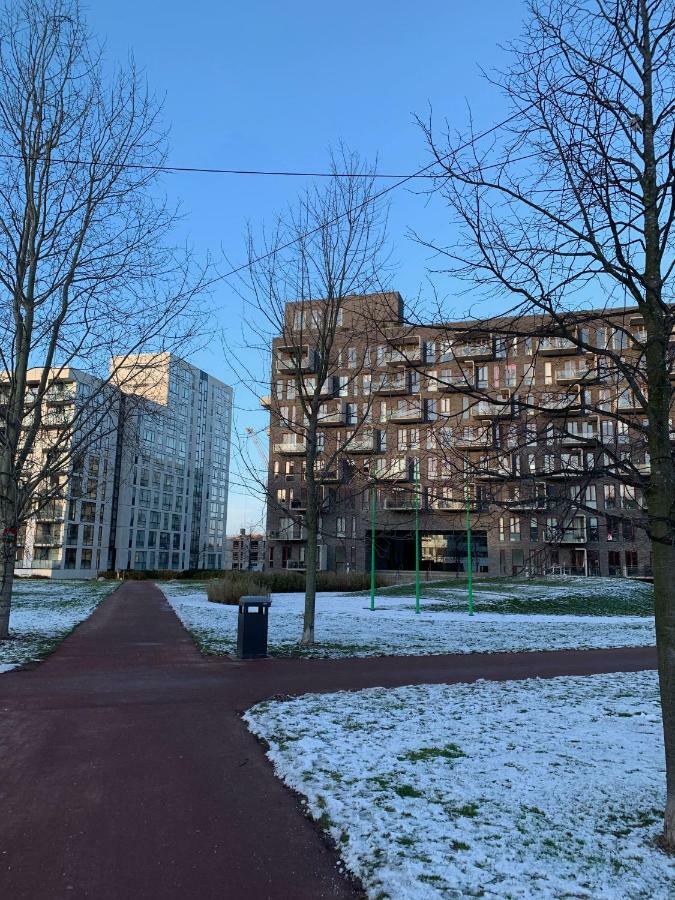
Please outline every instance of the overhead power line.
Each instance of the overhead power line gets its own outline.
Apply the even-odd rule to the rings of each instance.
[[[215,168],[124,163],[112,164],[121,169],[131,169],[153,171],[165,173],[206,174],[277,177],[345,178],[354,177],[374,178],[394,180],[394,183],[373,194],[360,204],[335,216],[332,220],[299,235],[289,241],[258,257],[232,269],[208,282],[212,284],[233,276],[256,264],[337,223],[347,215],[373,203],[410,181],[423,178],[430,179],[444,178],[443,173],[430,171],[454,154],[470,146],[508,124],[522,114],[526,110],[518,110],[502,121],[475,135],[446,154],[435,159],[430,163],[414,172],[402,175],[390,173],[311,172],[276,170],[258,170]],[[53,159],[53,161],[69,165],[92,165],[92,159]],[[24,159],[20,154],[0,154],[0,158],[19,160]]]
[[[266,253],[232,269],[220,276],[218,280],[228,278],[243,271],[251,266],[268,258],[319,232],[337,223],[347,215],[353,213],[374,202],[408,182],[422,176],[454,154],[469,147],[477,141],[482,139],[508,124],[522,114],[523,110],[518,110],[500,122],[477,134],[467,141],[413,173],[404,176],[394,183],[377,192],[356,206],[339,214],[327,222],[298,236]],[[426,177],[443,178],[443,174],[433,173]]]
[[[365,174],[361,173],[322,171],[269,170],[167,165],[157,165],[134,163],[110,163],[112,168],[137,170],[171,174],[201,174],[270,177],[340,178],[366,177],[378,179],[425,178],[433,179],[437,175],[420,173],[415,174],[374,172]],[[67,165],[82,166],[91,165],[94,160],[74,158],[59,158],[52,159],[53,162]],[[18,154],[6,154],[0,154],[1,159],[22,160],[22,156]]]

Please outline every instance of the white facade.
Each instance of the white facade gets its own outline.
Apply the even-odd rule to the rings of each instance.
[[[186,362],[168,354],[153,358],[144,373],[143,382],[120,383],[119,425],[74,460],[69,475],[65,501],[55,503],[32,519],[22,532],[16,570],[19,575],[35,574],[87,578],[105,570],[134,570],[206,568],[224,569],[232,394],[231,388]],[[142,403],[142,411],[136,411],[134,396],[139,393],[152,399]],[[66,390],[77,393],[82,388],[76,375]]]

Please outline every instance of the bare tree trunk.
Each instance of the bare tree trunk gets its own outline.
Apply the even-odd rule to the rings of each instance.
[[[2,573],[0,585],[0,639],[6,639],[9,635],[9,624],[12,592],[14,576],[15,550],[14,546],[10,545],[4,545],[0,551],[2,554]]]
[[[307,537],[305,563],[306,569],[305,607],[304,612],[303,631],[300,644],[305,647],[313,644],[315,637],[315,618],[318,546],[318,517],[316,513],[316,486],[308,482],[308,506],[306,518]]]
[[[302,637],[299,644],[304,647],[310,646],[314,643],[315,635],[315,621],[319,512],[319,506],[318,487],[316,482],[315,471],[317,435],[316,425],[311,421],[307,436],[307,457],[306,470],[307,492],[307,510],[305,518],[305,525],[307,533],[305,564],[306,570],[305,606]]]

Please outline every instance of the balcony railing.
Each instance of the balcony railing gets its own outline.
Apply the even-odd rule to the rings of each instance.
[[[552,415],[573,413],[581,410],[581,396],[579,392],[544,392],[538,397],[529,397],[527,401],[529,408],[534,408],[535,411],[539,409]]]
[[[64,520],[64,507],[60,505],[53,506],[52,504],[44,507],[36,513],[35,517],[38,522],[42,521],[43,522],[54,521],[56,522]]]
[[[479,462],[475,473],[475,477],[482,480],[500,479],[511,478],[513,475],[513,466],[510,457],[496,457],[491,459],[484,459]]]
[[[369,453],[376,452],[379,448],[379,434],[375,433],[369,434],[362,434],[354,436],[348,445],[344,447],[344,452],[356,454],[361,453]]]
[[[412,344],[407,346],[403,345],[398,347],[393,347],[390,351],[388,357],[388,364],[392,366],[399,366],[414,365],[423,362],[423,348],[418,344]]]
[[[391,421],[396,422],[419,422],[424,421],[425,416],[424,409],[424,403],[420,401],[414,403],[402,404],[392,410],[390,414]]]
[[[570,339],[560,336],[553,336],[541,338],[539,344],[539,352],[543,354],[555,355],[556,354],[567,354],[576,352],[577,348],[576,344]]]
[[[453,349],[454,358],[461,359],[487,360],[492,358],[494,351],[492,341],[482,341],[478,342],[471,342],[455,345]]]
[[[281,442],[273,444],[273,452],[284,455],[303,454],[306,452],[306,446],[305,442],[290,442]]]
[[[270,531],[267,536],[268,540],[273,541],[305,541],[307,538],[307,533],[306,528],[298,526],[291,527]]]
[[[636,396],[631,392],[626,391],[619,396],[617,402],[617,411],[620,413],[634,413],[632,412],[642,413],[646,410]]]
[[[485,419],[506,418],[511,417],[513,412],[511,398],[509,397],[499,401],[493,401],[481,400],[474,404],[470,409],[472,417],[480,419]]]
[[[408,392],[408,383],[405,375],[392,376],[384,375],[378,378],[374,378],[372,384],[372,392],[378,394],[404,394]]]
[[[494,440],[493,435],[489,432],[465,430],[456,433],[453,437],[453,442],[456,447],[462,449],[480,449],[494,445]]]
[[[581,445],[591,443],[597,441],[598,437],[598,432],[596,427],[590,424],[570,423],[561,436],[561,441],[563,445],[568,446]]]
[[[280,372],[309,373],[316,371],[317,359],[317,354],[315,350],[307,350],[301,353],[299,349],[280,350],[277,359],[277,369]]]
[[[21,561],[17,561],[16,568],[27,569],[25,568],[33,569],[56,570],[62,569],[63,565],[61,560],[37,560],[33,559],[29,562]]]
[[[36,534],[33,542],[34,546],[59,547],[63,544],[63,535],[44,535]]]
[[[384,503],[384,509],[388,511],[410,511],[416,509],[416,500],[414,496],[403,496],[399,497],[395,497],[385,498]]]
[[[346,422],[344,410],[339,410],[331,413],[327,413],[323,415],[319,415],[318,421],[318,425],[324,427],[331,427],[344,425]]]
[[[375,478],[383,480],[400,481],[405,481],[409,480],[410,474],[410,468],[407,460],[395,460],[390,462],[384,461],[380,461],[379,465],[375,466],[372,473]]]
[[[598,378],[598,368],[590,363],[576,366],[564,366],[555,372],[555,379],[558,384],[573,384],[592,381]]]
[[[572,527],[567,529],[559,528],[544,528],[544,539],[546,543],[565,544],[578,544],[587,542],[587,532],[585,527]]]

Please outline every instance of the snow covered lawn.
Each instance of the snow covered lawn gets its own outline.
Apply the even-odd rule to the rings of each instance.
[[[269,744],[268,754],[284,783],[305,797],[309,811],[335,841],[348,869],[361,879],[370,898],[456,898],[479,896],[499,898],[673,898],[675,860],[655,847],[661,827],[665,789],[663,747],[655,672],[448,686],[420,686],[318,695],[261,703],[244,714],[251,731]]]
[[[88,617],[101,600],[118,585],[112,581],[61,581],[30,579],[16,579],[10,621],[11,640],[0,641],[0,672],[8,671],[20,665],[42,659],[60,643],[75,626]]]
[[[274,594],[270,615],[269,651],[274,656],[302,655],[337,658],[350,656],[399,655],[515,651],[653,645],[655,640],[653,618],[645,615],[553,615],[546,612],[521,614],[481,611],[491,609],[506,597],[492,583],[486,597],[477,598],[477,613],[471,618],[459,608],[454,594],[446,603],[438,598],[424,602],[421,614],[415,615],[413,597],[378,594],[376,611],[368,609],[369,598],[361,595],[322,593],[317,598],[316,632],[317,646],[308,651],[300,651],[297,644],[302,628],[303,594]],[[232,653],[236,646],[237,607],[212,603],[207,600],[204,585],[175,581],[158,584],[177,614],[203,650],[212,653]],[[564,585],[538,587],[544,610],[550,599],[549,590],[565,591]],[[589,607],[593,602],[592,585],[586,585]],[[614,580],[612,584],[617,592],[624,583]]]

